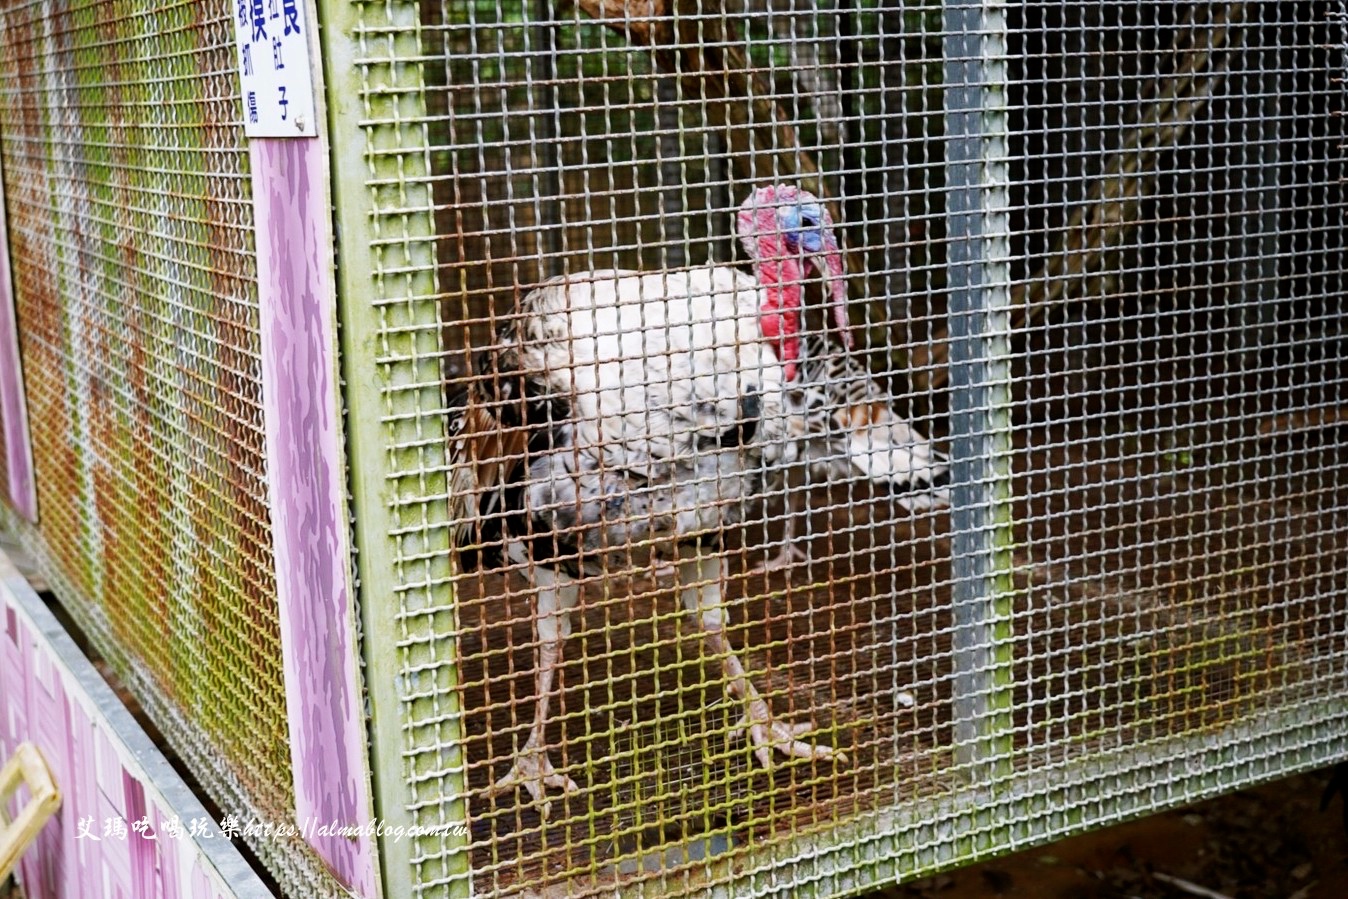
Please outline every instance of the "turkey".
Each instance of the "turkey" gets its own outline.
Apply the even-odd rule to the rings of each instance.
[[[822,371],[809,356],[817,342],[802,338],[804,265],[810,263],[824,280],[836,336],[844,349],[851,348],[842,260],[827,211],[812,195],[789,185],[760,187],[741,205],[736,218],[738,237],[753,263],[754,276],[722,266],[652,274],[610,270],[551,278],[527,294],[492,346],[481,354],[469,385],[450,402],[449,493],[459,571],[519,565],[535,590],[535,708],[528,736],[491,793],[523,788],[547,815],[547,789],[576,792],[576,782],[553,766],[544,740],[549,708],[582,578],[619,570],[672,568],[682,603],[698,624],[707,651],[720,662],[726,690],[744,709],[738,727],[765,768],[775,753],[816,760],[846,759],[842,751],[801,740],[812,725],[778,721],[728,644],[722,586],[728,571],[719,541],[727,528],[744,521],[770,486],[811,455],[800,452],[822,417],[811,406],[809,378]],[[824,414],[832,442],[870,426]]]
[[[754,568],[758,574],[784,569],[808,558],[807,541],[798,539],[797,529],[803,521],[808,535],[809,518],[804,509],[813,483],[841,483],[861,477],[893,489],[897,504],[910,511],[921,511],[948,504],[948,458],[931,446],[929,440],[893,410],[891,395],[855,356],[832,351],[818,331],[806,335],[800,381],[804,420],[797,464],[772,470],[766,491],[768,496],[781,498],[784,512],[780,550]]]

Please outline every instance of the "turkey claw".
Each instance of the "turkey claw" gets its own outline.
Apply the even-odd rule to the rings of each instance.
[[[792,568],[795,564],[808,560],[809,556],[806,552],[793,544],[786,544],[781,551],[767,558],[752,569],[750,574],[767,574],[772,572]]]
[[[822,760],[835,760],[844,764],[849,760],[845,752],[828,746],[816,745],[799,739],[815,727],[810,723],[791,723],[774,720],[763,700],[750,701],[743,718],[730,732],[731,737],[746,735],[753,746],[754,755],[763,767],[770,769],[773,749],[789,757]]]
[[[517,755],[510,770],[492,784],[485,795],[494,796],[523,786],[539,809],[541,816],[546,819],[551,812],[551,800],[546,798],[546,787],[560,788],[565,796],[579,792],[579,786],[569,777],[556,771],[546,753],[527,751]]]

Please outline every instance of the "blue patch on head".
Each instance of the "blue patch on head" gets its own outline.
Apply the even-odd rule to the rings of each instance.
[[[810,203],[797,206],[785,206],[779,209],[778,214],[779,223],[787,243],[791,249],[801,249],[808,253],[820,253],[823,249],[823,234],[820,226],[823,219],[822,209],[816,204]]]

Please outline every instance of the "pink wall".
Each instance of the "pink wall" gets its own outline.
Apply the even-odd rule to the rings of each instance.
[[[34,742],[43,754],[63,795],[62,806],[21,860],[18,875],[29,899],[157,899],[162,896],[201,899],[271,896],[206,813],[47,610],[0,555],[0,751],[7,758],[24,739]],[[126,836],[104,835],[105,820],[110,818],[127,824]],[[185,832],[193,819],[208,827],[209,839],[193,839]],[[79,837],[81,818],[90,823],[99,840]],[[129,825],[144,818],[150,826],[143,837]],[[175,839],[170,834],[174,819],[183,822],[183,834]]]
[[[250,143],[257,244],[267,469],[297,820],[369,829],[373,820],[350,569],[349,527],[337,381],[335,292],[325,147],[318,141],[303,139],[254,139]],[[368,831],[356,837],[313,834],[308,841],[342,885],[359,897],[377,896],[374,837]]]

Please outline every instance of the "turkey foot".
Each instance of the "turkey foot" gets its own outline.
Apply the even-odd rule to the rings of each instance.
[[[816,746],[797,738],[814,728],[808,724],[779,722],[773,719],[769,705],[754,685],[726,638],[724,606],[720,586],[725,576],[724,557],[705,557],[679,561],[679,574],[685,608],[697,619],[708,654],[719,660],[726,691],[744,704],[745,714],[733,732],[744,732],[753,746],[755,755],[765,767],[771,767],[772,749],[792,757],[823,760],[828,759],[847,760],[845,753],[830,747]]]
[[[551,800],[546,798],[546,787],[560,788],[567,795],[578,792],[579,788],[572,778],[556,771],[544,749],[527,745],[517,754],[510,770],[489,788],[486,795],[493,796],[522,786],[536,803],[543,818],[547,818],[551,810]]]
[[[771,768],[771,751],[775,750],[789,757],[824,760],[834,759],[845,764],[848,760],[845,753],[831,747],[816,745],[797,739],[813,729],[813,725],[809,723],[787,723],[773,719],[766,701],[756,694],[745,701],[745,715],[731,731],[732,736],[746,735],[754,747],[754,755],[765,768]]]
[[[780,551],[760,563],[751,570],[750,574],[766,574],[776,571],[788,569],[797,563],[808,560],[809,554],[792,543],[786,543]]]
[[[531,580],[537,587],[534,629],[538,642],[535,653],[535,705],[533,721],[525,745],[516,752],[511,768],[488,789],[486,795],[494,796],[521,786],[527,791],[546,820],[552,805],[546,797],[546,787],[560,788],[565,794],[576,793],[579,788],[571,778],[556,771],[546,751],[545,729],[557,672],[562,660],[562,648],[571,631],[571,611],[578,602],[579,590],[574,581],[564,574],[539,566],[530,566]],[[521,559],[524,555],[521,548],[514,556]]]

